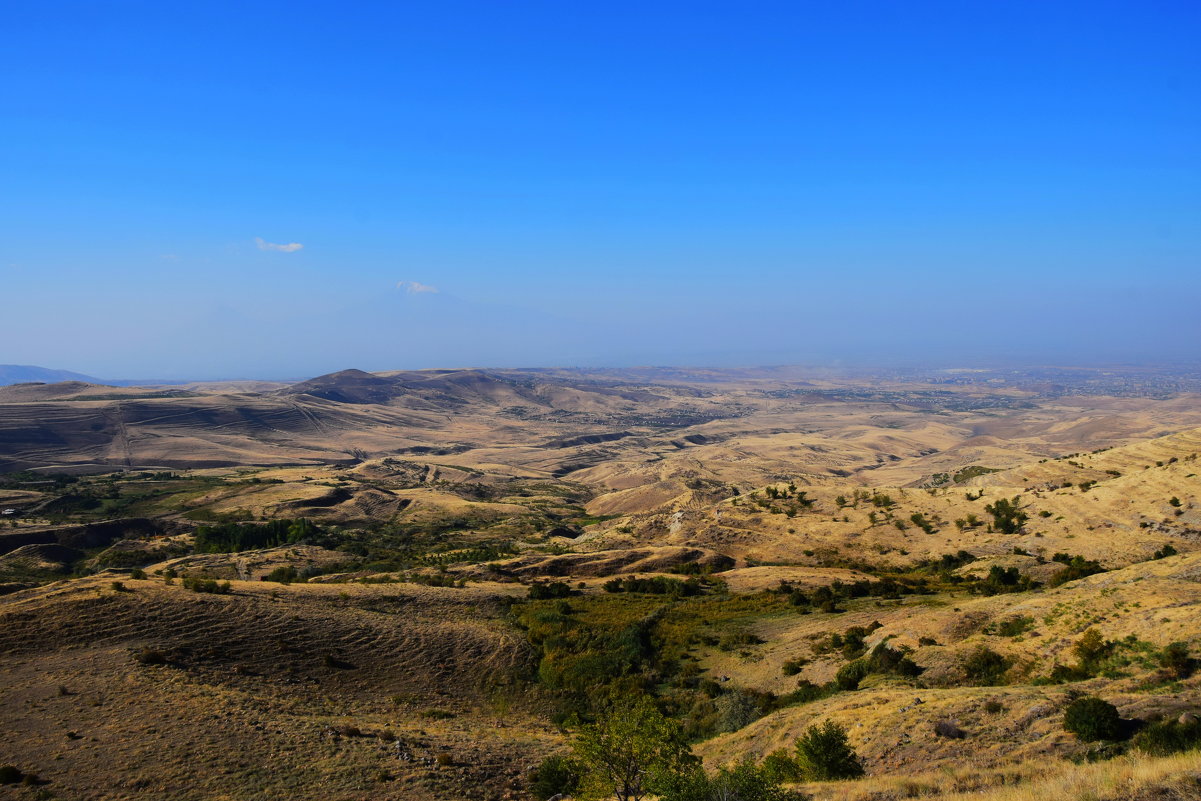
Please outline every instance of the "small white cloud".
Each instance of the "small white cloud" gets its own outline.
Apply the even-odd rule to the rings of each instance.
[[[304,245],[300,243],[294,243],[280,244],[268,242],[256,236],[255,241],[258,249],[265,251],[272,251],[290,253],[303,249]]]
[[[435,287],[414,281],[401,281],[397,283],[397,288],[402,290],[410,294],[431,293],[435,294],[440,291]]]

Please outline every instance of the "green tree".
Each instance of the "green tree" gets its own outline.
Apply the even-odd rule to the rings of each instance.
[[[1174,642],[1164,647],[1159,657],[1160,666],[1171,672],[1176,679],[1187,679],[1195,672],[1197,665],[1197,660],[1190,656],[1187,643],[1182,642]]]
[[[575,755],[585,772],[584,785],[596,795],[603,797],[610,796],[620,801],[638,801],[680,775],[691,773],[699,763],[683,739],[682,727],[665,719],[649,697],[641,696],[634,700],[627,700],[611,705],[596,723],[583,727],[574,745]]]
[[[1082,634],[1073,647],[1073,651],[1078,658],[1080,667],[1090,675],[1095,675],[1101,662],[1111,655],[1115,647],[1115,642],[1105,640],[1097,629],[1091,627]]]
[[[1020,509],[1020,496],[1016,496],[1011,500],[1002,498],[991,504],[985,506],[985,511],[992,515],[994,520],[993,524],[996,530],[1004,534],[1016,534],[1028,519],[1027,514]]]
[[[864,774],[864,769],[858,756],[849,744],[845,729],[832,721],[819,725],[810,726],[796,744],[796,759],[806,780],[821,781],[856,778]]]

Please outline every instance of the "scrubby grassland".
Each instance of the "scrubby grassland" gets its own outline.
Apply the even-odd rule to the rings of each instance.
[[[8,597],[0,637],[4,692],[5,759],[48,780],[43,790],[58,798],[109,798],[136,795],[164,798],[384,797],[389,798],[497,797],[558,740],[553,729],[505,694],[504,684],[527,659],[523,643],[505,623],[498,592],[411,587],[329,586],[233,582],[229,594],[194,593],[177,581],[125,580],[122,592],[96,577]]]
[[[1193,396],[1122,398],[922,385],[787,387],[776,383],[601,385],[440,373],[419,378],[336,374],[260,400],[277,427],[210,439],[204,451],[269,448],[272,458],[215,466],[155,463],[121,471],[64,457],[60,466],[0,474],[0,572],[0,783],[0,796],[66,799],[155,798],[512,799],[601,794],[609,733],[634,741],[663,801],[707,801],[737,790],[742,801],[932,798],[1201,799],[1201,596],[1201,409]],[[378,427],[354,434],[358,456],[283,464],[286,453],[316,453],[317,425],[361,425]],[[91,390],[24,389],[3,404],[108,405]],[[198,388],[198,396],[130,397],[129,403],[218,403]],[[184,452],[131,435],[118,446]],[[305,420],[307,434],[290,439],[278,433]]]
[[[849,782],[832,782],[810,788],[814,801],[872,801],[901,798],[935,798],[942,801],[1028,801],[1034,799],[1070,799],[1080,801],[1171,801],[1196,798],[1201,792],[1201,754],[1190,753],[1160,758],[1132,755],[1092,764],[1078,764],[1039,760],[1012,765],[1000,770],[980,770],[969,767],[950,768],[933,773],[902,776],[885,775]]]

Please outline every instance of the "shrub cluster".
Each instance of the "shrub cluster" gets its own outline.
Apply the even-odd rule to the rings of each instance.
[[[1072,651],[1076,659],[1075,664],[1054,666],[1048,678],[1037,682],[1059,684],[1086,680],[1101,675],[1116,678],[1122,675],[1120,669],[1136,661],[1146,667],[1152,667],[1157,663],[1173,679],[1187,678],[1196,670],[1196,662],[1189,654],[1186,644],[1177,642],[1160,649],[1131,635],[1121,640],[1106,640],[1096,628],[1090,628],[1084,632],[1074,645]]]
[[[839,690],[847,691],[856,690],[865,677],[873,674],[892,675],[907,677],[915,677],[923,671],[908,655],[906,650],[892,647],[883,642],[876,645],[867,656],[853,660],[839,669],[833,682]]]
[[[1152,558],[1156,560],[1163,559],[1172,556],[1177,555],[1178,551],[1170,544],[1166,544],[1162,547],[1154,552]]]
[[[878,597],[886,599],[898,599],[904,595],[929,594],[933,592],[926,577],[918,575],[884,577],[875,581],[864,580],[848,583],[837,580],[826,586],[819,587],[808,593],[783,579],[774,591],[788,595],[791,604],[805,610],[816,608],[824,612],[835,612],[842,611],[838,603],[843,600],[868,597]]]
[[[1016,637],[1028,631],[1033,627],[1034,619],[1028,616],[1013,616],[999,622],[991,625],[984,630],[987,634],[1004,637]]]
[[[214,579],[199,577],[188,577],[183,579],[183,587],[197,593],[222,594],[229,594],[232,588],[230,582],[227,581],[219,583]]]
[[[1135,736],[1133,742],[1134,746],[1148,755],[1160,757],[1201,748],[1201,722],[1193,715],[1185,715],[1177,720],[1156,722],[1149,725]]]
[[[985,505],[985,511],[993,517],[992,527],[997,531],[1004,534],[1015,534],[1019,532],[1024,524],[1028,519],[1028,515],[1020,508],[1020,495],[1010,499],[1001,498],[991,504]]]
[[[660,576],[645,578],[630,576],[623,578],[614,578],[604,583],[603,588],[606,592],[615,593],[643,593],[674,596],[678,597],[700,595],[704,590],[705,586],[702,581],[694,577],[683,581],[676,579]]]
[[[981,646],[972,651],[963,661],[962,667],[969,681],[978,686],[994,686],[1004,683],[1004,675],[1009,667],[1009,661],[1000,654],[986,647]]]
[[[535,600],[556,599],[569,597],[572,593],[570,586],[564,582],[534,582],[529,586],[528,595],[528,599]]]
[[[1068,582],[1106,571],[1096,560],[1088,560],[1081,556],[1064,553],[1056,553],[1051,560],[1061,564],[1065,566],[1050,578],[1049,586],[1056,587]]]
[[[1002,568],[998,565],[992,565],[987,576],[983,579],[975,582],[967,588],[973,593],[988,596],[1006,593],[1021,592],[1031,590],[1039,586],[1028,577],[1021,574],[1017,567]]]

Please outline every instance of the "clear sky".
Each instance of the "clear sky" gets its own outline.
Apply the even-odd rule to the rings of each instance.
[[[1201,2],[1066,2],[521,2],[69,2],[17,0],[0,9],[0,363],[36,364],[108,377],[290,377],[352,367],[838,363],[1078,363],[1197,360],[1201,329]]]

